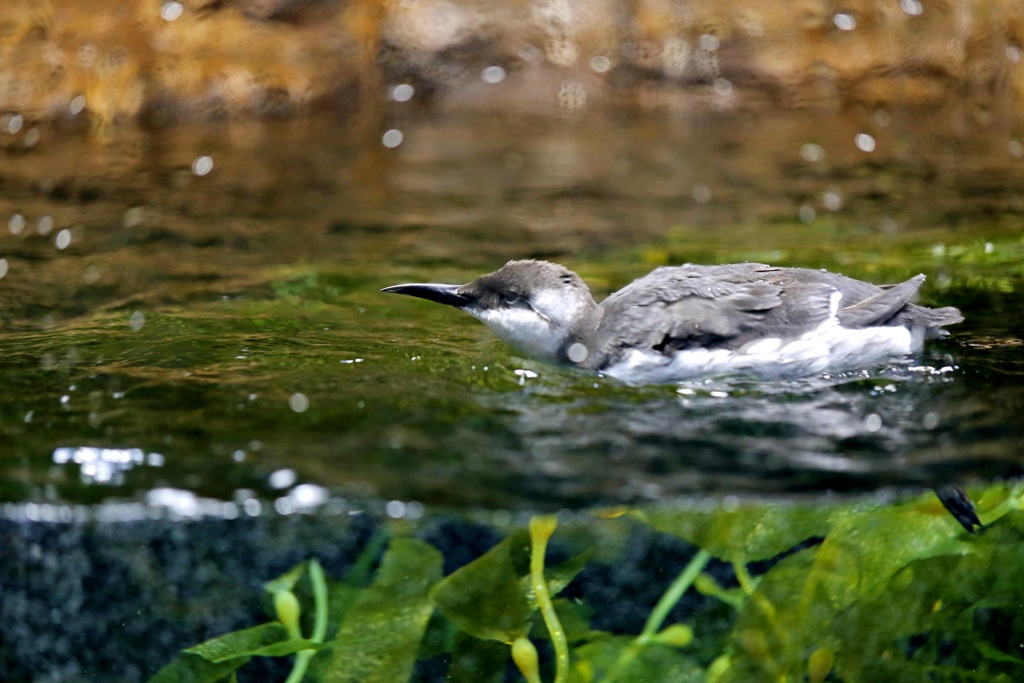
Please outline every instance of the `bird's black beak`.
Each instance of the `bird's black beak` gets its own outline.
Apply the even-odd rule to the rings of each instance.
[[[395,285],[383,288],[382,292],[402,294],[416,297],[439,303],[461,308],[469,304],[472,300],[458,292],[460,285],[455,285],[424,283],[412,283]]]

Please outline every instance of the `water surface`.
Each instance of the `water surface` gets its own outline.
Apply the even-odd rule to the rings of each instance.
[[[7,154],[0,175],[0,436],[0,498],[8,502],[156,501],[168,489],[222,502],[291,497],[291,506],[317,506],[330,496],[467,508],[573,508],[701,495],[868,491],[1019,474],[1023,400],[1019,294],[1023,261],[1020,145],[1006,122],[973,122],[955,109],[811,114],[592,115],[562,122],[395,114],[380,131],[327,119],[120,133],[105,139],[47,134],[34,150]],[[666,387],[634,387],[529,361],[491,338],[485,327],[452,309],[378,293],[381,286],[407,281],[463,282],[522,256],[557,260],[581,273],[599,298],[662,264],[757,260],[779,265],[825,267],[881,283],[927,273],[922,304],[960,306],[967,320],[916,358],[837,377],[770,383],[720,379]],[[380,143],[384,128],[401,127],[404,141],[392,150]],[[872,152],[857,147],[862,133],[872,134]]]

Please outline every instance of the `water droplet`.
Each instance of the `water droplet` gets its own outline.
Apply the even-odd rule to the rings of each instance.
[[[513,373],[519,377],[519,385],[521,386],[525,385],[525,379],[533,379],[538,377],[537,373],[533,371],[525,369],[515,369]]]
[[[937,428],[941,422],[938,414],[934,412],[927,412],[922,419],[922,426],[926,429],[931,430]]]
[[[274,502],[274,508],[277,513],[281,515],[289,515],[295,513],[295,503],[290,497],[282,497],[276,499]]]
[[[907,14],[911,16],[920,16],[923,12],[923,4],[918,0],[900,0],[899,5],[902,10]]]
[[[289,397],[289,406],[294,412],[301,413],[306,411],[309,406],[309,399],[304,393],[296,392]]]
[[[578,363],[585,361],[589,354],[589,351],[584,344],[577,342],[569,346],[566,353],[568,358],[571,362]]]
[[[837,28],[844,31],[853,31],[856,27],[856,20],[852,15],[844,13],[839,13],[833,16],[833,21]]]
[[[64,250],[70,245],[72,237],[71,231],[67,229],[62,229],[57,235],[55,241],[56,247],[60,250]]]
[[[3,121],[5,125],[3,126],[9,134],[14,135],[20,131],[24,123],[24,119],[22,115],[18,114],[14,114],[4,117]]]
[[[823,203],[826,209],[830,211],[838,211],[842,205],[842,196],[839,190],[828,190],[823,195]]]
[[[494,526],[501,527],[505,527],[512,523],[513,519],[512,515],[508,510],[500,509],[491,513],[491,521]]]
[[[141,311],[136,310],[132,313],[129,320],[129,327],[131,331],[138,331],[145,325],[145,314]]]
[[[0,258],[0,279],[6,276],[9,268],[7,260],[4,258]]]
[[[138,226],[142,223],[144,212],[142,207],[136,206],[126,210],[123,216],[122,222],[125,228],[133,228]]]
[[[1019,47],[1012,45],[1005,48],[1005,55],[1009,61],[1016,64],[1021,62],[1024,58],[1024,54]]]
[[[12,235],[18,235],[24,230],[26,222],[23,215],[16,213],[9,218],[8,225],[9,230]]]
[[[182,4],[175,1],[165,3],[161,8],[160,15],[162,19],[169,22],[177,19],[181,17],[184,9]]]
[[[387,148],[392,149],[397,147],[403,142],[404,136],[400,130],[392,129],[384,133],[382,137],[382,144]]]
[[[591,57],[589,64],[592,70],[597,73],[605,73],[611,69],[611,62],[609,58],[602,55]]]
[[[864,418],[864,428],[869,432],[877,432],[881,429],[883,422],[881,416],[876,413],[871,413]]]
[[[804,223],[807,224],[813,223],[816,218],[816,211],[810,206],[805,205],[800,207],[798,214],[799,220]]]
[[[527,62],[535,62],[541,55],[541,51],[533,45],[527,44],[519,50],[518,54],[519,58]]]
[[[856,147],[862,151],[870,153],[874,151],[876,144],[874,137],[866,133],[860,133],[856,135],[854,140]]]
[[[386,512],[389,517],[396,519],[404,517],[406,513],[406,505],[404,502],[397,500],[391,500],[386,505]]]
[[[391,100],[398,102],[406,102],[410,100],[416,92],[413,86],[409,84],[398,84],[391,89]]]
[[[1017,140],[1010,140],[1008,143],[1008,150],[1011,155],[1018,158],[1024,156],[1024,144]]]
[[[802,146],[801,151],[801,155],[804,160],[810,163],[823,161],[825,157],[824,149],[819,145],[812,143],[807,143]]]
[[[76,95],[70,102],[68,108],[69,113],[73,116],[77,116],[79,114],[85,109],[86,101],[84,95]]]
[[[698,185],[693,187],[691,193],[695,201],[700,204],[706,204],[710,202],[712,197],[712,193],[711,189],[703,185]]]
[[[323,487],[312,484],[300,484],[289,492],[289,497],[294,503],[297,509],[309,509],[318,507],[327,501],[330,496],[329,492]]]
[[[721,42],[719,38],[712,34],[704,34],[700,36],[698,43],[701,49],[711,52],[718,50],[721,46]]]
[[[500,66],[489,66],[482,71],[481,76],[484,81],[491,84],[496,84],[501,82],[505,79],[506,75],[505,69]]]
[[[193,174],[200,177],[208,174],[212,171],[214,163],[212,157],[205,155],[197,157],[193,161],[191,167]]]
[[[54,222],[52,217],[46,215],[39,218],[37,225],[37,231],[39,235],[48,235],[52,230],[54,226]]]
[[[297,476],[294,470],[287,468],[282,468],[271,473],[268,478],[268,483],[272,488],[279,489],[284,489],[289,488],[294,485],[297,480]]]

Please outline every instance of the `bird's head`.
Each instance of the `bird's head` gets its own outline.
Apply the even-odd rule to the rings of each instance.
[[[502,340],[533,358],[550,362],[566,361],[568,347],[572,345],[576,336],[592,327],[596,306],[588,288],[579,276],[562,266],[545,261],[521,260],[509,262],[498,270],[463,285],[452,285],[419,283],[388,286],[381,291],[409,295],[460,308],[483,322]]]

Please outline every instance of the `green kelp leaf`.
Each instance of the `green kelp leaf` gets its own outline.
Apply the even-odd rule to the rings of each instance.
[[[349,608],[337,633],[335,645],[330,651],[314,659],[313,672],[318,680],[333,683],[406,683],[411,675],[420,643],[433,610],[429,595],[431,589],[442,576],[442,556],[434,547],[418,539],[398,537],[392,540],[384,555],[373,583],[360,592]]]
[[[865,509],[839,512],[831,531],[818,549],[813,568],[804,591],[804,602],[822,598],[829,600],[835,611],[844,608],[854,601],[873,596],[887,585],[895,573],[912,562],[924,559],[949,555],[966,555],[974,552],[975,544],[957,524],[946,516],[931,513],[937,504],[931,493],[901,505],[880,505]]]
[[[184,650],[184,652],[196,655],[215,663],[224,662],[235,658],[263,654],[267,648],[280,645],[291,640],[286,628],[277,621],[261,625],[225,634]],[[300,649],[305,649],[314,645],[310,644]],[[310,641],[290,641],[308,643]]]
[[[517,530],[504,539],[485,554],[446,577],[433,591],[432,598],[443,614],[460,628],[475,637],[509,643],[529,632],[531,615],[536,609],[529,573],[530,535],[524,530]],[[545,569],[545,578],[552,596],[563,590],[584,567],[591,554],[588,550],[559,565]]]
[[[531,615],[535,608],[528,597],[528,583],[525,588],[521,579],[528,577],[530,540],[527,531],[519,530],[511,534],[480,557],[444,578],[430,593],[434,603],[445,616],[467,633],[478,638],[510,643],[528,632]]]
[[[636,511],[635,515],[656,530],[682,538],[724,560],[745,564],[774,557],[810,538],[824,536],[831,526],[831,517],[837,507],[831,505],[816,505],[781,502],[744,501],[735,506],[679,507],[657,507]]]
[[[173,662],[163,668],[150,679],[149,683],[215,683],[225,680],[239,668],[248,662],[250,658],[246,657],[234,658],[226,662],[216,663],[209,661],[198,655],[182,651]]]
[[[485,640],[473,637],[464,632],[458,632],[447,679],[451,683],[502,683],[505,679],[505,670],[510,657],[510,649],[507,644],[491,640]]]
[[[591,610],[585,603],[562,599],[552,601],[568,643],[574,644],[584,641],[600,639],[608,636],[608,633],[591,629],[590,624]],[[547,630],[545,626],[545,637],[547,637]]]
[[[694,659],[674,647],[652,644],[642,648],[634,659],[615,678],[616,683],[704,683],[705,672]],[[614,636],[576,648],[573,652],[569,678],[569,683],[599,683],[605,680],[611,672],[616,670],[624,652],[633,645],[634,639],[626,636]]]
[[[916,666],[970,669],[974,680],[997,680],[1002,675],[1013,681],[1020,678],[1019,662],[997,657],[979,659],[979,654],[1001,652],[1013,658],[1016,639],[1006,637],[1014,630],[1018,631],[1020,605],[1024,604],[1024,582],[1019,578],[1024,570],[1024,527],[1018,526],[1016,517],[1024,521],[1024,513],[1012,511],[971,539],[975,551],[968,555],[949,555],[916,561],[898,572],[886,588],[873,599],[858,601],[838,615],[832,627],[840,642],[857,644],[856,648],[839,652],[836,670],[847,680],[894,680],[893,672],[904,666],[909,672]],[[925,643],[910,650],[904,645],[910,637],[920,638],[922,634],[928,635]]]
[[[435,611],[431,616],[421,641],[417,659],[426,659],[453,652],[457,634],[462,633],[457,626],[447,619],[440,612]]]
[[[1012,655],[1002,651],[987,642],[977,642],[976,647],[983,657],[994,662],[998,662],[1012,664],[1018,666],[1024,666],[1024,660],[1018,656]]]
[[[272,580],[265,583],[264,588],[267,592],[273,594],[282,591],[290,591],[294,589],[296,584],[305,574],[308,568],[308,562],[304,561],[296,565],[286,572]]]
[[[1012,511],[986,530],[975,542],[985,553],[969,564],[965,561],[961,565],[959,580],[955,586],[960,593],[961,599],[974,607],[1001,608],[1019,607],[1024,601],[1024,581],[1021,577],[1024,572],[1024,511]]]
[[[752,595],[746,600],[738,613],[732,636],[735,651],[729,659],[729,667],[722,672],[718,680],[740,683],[762,680],[785,680],[789,671],[801,668],[806,658],[804,625],[801,621],[798,607],[802,597],[803,586],[813,565],[816,548],[807,548],[782,559],[765,575]],[[823,618],[827,622],[831,614]]]
[[[877,505],[865,508],[848,508],[834,512],[832,528],[820,546],[800,551],[776,564],[763,578],[738,615],[732,638],[745,657],[735,656],[728,680],[777,679],[806,676],[807,654],[821,647],[829,646],[841,662],[845,647],[855,648],[857,655],[863,657],[864,643],[848,633],[842,639],[836,632],[839,614],[886,598],[902,607],[889,622],[877,623],[874,632],[862,638],[877,638],[888,647],[903,633],[927,626],[927,615],[935,601],[913,605],[908,587],[915,584],[912,564],[939,558],[959,558],[975,552],[976,539],[964,533],[954,521],[933,513],[934,497],[929,494],[902,505]]]
[[[333,639],[336,635],[346,614],[361,592],[362,588],[357,588],[346,582],[334,581],[327,579],[328,595],[328,627],[326,633],[327,639]]]
[[[373,565],[381,555],[390,538],[390,534],[378,530],[369,540],[354,561],[343,581],[344,584],[357,588],[362,588],[370,582]]]
[[[990,525],[1009,513],[1020,511],[1024,506],[1024,482],[1011,485],[1002,484],[990,486],[974,497],[979,515],[985,525]],[[1020,520],[1019,516],[1014,518]]]
[[[548,586],[549,593],[553,597],[559,593],[584,569],[592,554],[590,549],[577,555],[565,562],[545,569],[544,576]],[[528,589],[530,584],[528,574],[523,580]]]

